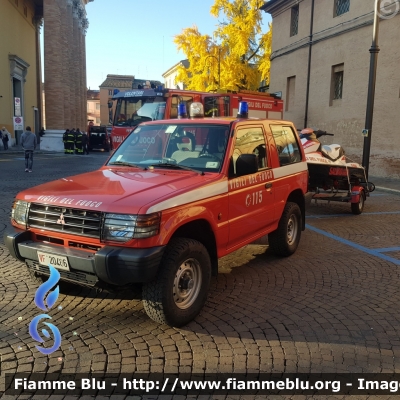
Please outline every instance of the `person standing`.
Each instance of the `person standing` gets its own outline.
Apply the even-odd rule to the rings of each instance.
[[[74,154],[75,133],[75,129],[73,127],[69,132],[67,136],[67,146],[68,144],[67,150],[68,148],[67,152],[70,154]]]
[[[33,162],[33,153],[36,148],[37,142],[36,135],[31,131],[31,127],[27,126],[25,131],[21,136],[21,144],[25,152],[25,172],[32,172]]]
[[[83,156],[82,138],[83,137],[82,133],[79,128],[77,128],[75,136],[75,148],[76,154],[82,154]]]
[[[10,136],[10,134],[6,128],[4,127],[3,126],[0,132],[0,139],[2,140],[4,148],[4,150],[7,150],[8,148],[8,144]]]
[[[85,131],[84,133],[83,131],[82,136],[82,140],[83,152],[84,156],[86,154],[88,155],[89,153],[89,149],[88,136]]]
[[[64,153],[67,154],[69,153],[68,139],[69,131],[70,133],[69,129],[66,129],[66,130],[63,135],[63,140],[62,138],[64,145]]]

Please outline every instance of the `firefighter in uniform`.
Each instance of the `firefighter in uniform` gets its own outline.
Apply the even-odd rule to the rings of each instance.
[[[67,154],[69,153],[68,142],[68,135],[70,131],[69,130],[68,128],[64,133],[63,136],[64,149],[64,153]]]
[[[71,129],[68,134],[67,139],[68,150],[67,150],[69,154],[73,154],[74,152],[75,134],[75,130],[73,129]]]
[[[75,136],[75,150],[76,154],[79,154],[83,155],[83,150],[82,137],[83,137],[82,133],[79,128],[77,128]]]

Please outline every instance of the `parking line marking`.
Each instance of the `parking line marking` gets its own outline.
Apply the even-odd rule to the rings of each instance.
[[[400,266],[400,260],[391,257],[386,255],[379,252],[374,249],[370,249],[353,242],[330,233],[314,227],[306,223],[306,228],[339,242],[345,244],[358,250],[368,254],[382,259],[393,263]]]
[[[400,251],[400,247],[393,247],[389,248],[386,248],[374,249],[375,251],[380,252],[393,252],[393,251],[395,252]]]

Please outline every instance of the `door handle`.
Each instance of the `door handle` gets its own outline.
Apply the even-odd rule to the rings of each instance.
[[[265,188],[268,189],[272,188],[272,184],[273,183],[269,182],[265,184]]]

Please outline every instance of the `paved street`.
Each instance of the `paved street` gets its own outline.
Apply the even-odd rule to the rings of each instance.
[[[28,334],[28,323],[39,313],[32,301],[37,287],[30,279],[23,265],[10,257],[3,244],[2,233],[9,222],[10,209],[15,194],[22,189],[51,180],[98,168],[108,158],[106,153],[92,153],[88,156],[56,154],[35,154],[33,173],[25,173],[22,155],[0,153],[1,190],[0,203],[0,349],[2,372],[163,372],[167,373],[204,372],[263,372],[308,373],[331,372],[337,373],[400,372],[400,231],[400,194],[379,189],[367,199],[364,213],[359,216],[352,215],[349,204],[310,203],[307,213],[307,229],[303,234],[299,248],[293,257],[281,259],[269,254],[265,240],[250,245],[220,260],[220,275],[213,279],[207,304],[195,321],[181,329],[159,325],[148,318],[143,309],[135,286],[113,294],[71,286],[64,287],[57,302],[63,308],[53,310],[51,315],[62,335],[61,349],[49,356],[44,356],[35,349],[36,342]],[[354,398],[385,399],[391,396],[359,396]],[[233,396],[215,396],[215,398],[240,398]],[[274,399],[289,398],[284,396],[269,396]],[[296,399],[305,399],[305,396],[290,396]],[[331,399],[345,397],[332,394]],[[173,396],[159,396],[167,400]]]

